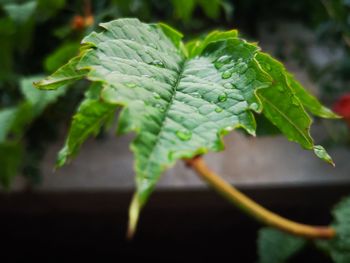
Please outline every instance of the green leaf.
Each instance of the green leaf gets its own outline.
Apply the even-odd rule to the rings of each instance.
[[[326,151],[322,146],[315,146],[312,138],[310,134],[310,129],[312,121],[311,119],[304,109],[304,104],[308,105],[307,107],[316,109],[316,105],[318,101],[305,91],[301,91],[302,88],[285,69],[283,65],[268,55],[261,52],[256,56],[256,58],[263,70],[269,74],[273,78],[273,83],[270,88],[257,91],[257,95],[261,99],[263,106],[263,114],[290,140],[299,143],[304,149],[313,149],[315,153],[318,157],[331,164],[334,165],[333,161]],[[294,87],[298,86],[296,92],[290,85],[291,81]],[[321,117],[334,117],[329,115]],[[320,113],[320,108],[315,112]]]
[[[35,1],[30,1],[20,4],[13,3],[4,5],[3,9],[4,9],[10,18],[14,21],[21,24],[25,23],[34,13],[37,6],[37,2]]]
[[[66,1],[67,0],[36,0],[38,3],[38,8],[37,6],[39,17],[36,19],[43,21],[44,21],[55,15],[60,10],[65,7]]]
[[[10,108],[8,108],[0,110],[0,143],[3,143],[6,139],[7,136],[11,129],[13,124],[15,121],[17,115],[18,109],[14,107]]]
[[[64,64],[72,57],[78,54],[80,44],[75,42],[69,42],[64,44],[58,48],[51,54],[46,58],[44,64],[47,71],[51,72],[55,71]]]
[[[81,59],[81,55],[77,56],[72,59],[66,64],[60,68],[50,76],[49,77],[42,80],[34,83],[35,86],[40,89],[51,90],[53,90],[64,86],[74,82],[82,78],[86,75],[87,71],[85,70],[81,70],[77,69],[77,64],[80,60]],[[84,54],[84,52],[81,53]]]
[[[291,140],[297,142],[307,149],[314,149],[314,144],[309,132],[311,121],[299,99],[288,84],[283,66],[260,51],[256,44],[250,44],[237,37],[237,31],[214,32],[203,39],[184,45],[181,40],[182,34],[163,24],[145,24],[135,19],[121,19],[100,25],[105,29],[99,33],[93,32],[82,40],[81,54],[51,76],[35,84],[42,89],[53,89],[84,76],[91,81],[103,86],[98,95],[104,101],[85,99],[73,121],[71,131],[66,144],[60,155],[59,164],[63,164],[67,158],[73,155],[86,137],[95,131],[95,123],[106,118],[105,107],[110,104],[123,107],[119,117],[118,134],[135,132],[136,136],[130,147],[135,156],[136,192],[130,210],[130,221],[131,233],[135,228],[139,212],[147,200],[164,170],[173,165],[179,158],[188,158],[211,151],[219,151],[223,149],[222,136],[236,128],[243,128],[250,134],[255,135],[256,123],[253,113],[262,113]],[[86,113],[95,110],[94,114]],[[326,160],[324,154],[319,155]]]
[[[36,116],[40,114],[48,105],[53,103],[57,100],[59,96],[61,96],[65,93],[66,89],[67,88],[63,88],[59,90],[50,90],[46,92],[42,92],[38,90],[33,87],[33,82],[37,81],[43,78],[41,77],[43,76],[31,76],[33,77],[29,77],[21,79],[20,86],[22,93],[25,97],[28,102],[32,105],[33,115]]]
[[[294,93],[288,85],[285,75],[283,74],[284,68],[282,64],[268,55],[260,52],[256,57],[263,70],[266,70],[273,79],[273,85],[269,88],[258,91],[258,95],[262,102],[264,110],[264,114],[274,125],[278,127],[289,140],[297,142],[306,149],[313,149],[313,141],[310,135],[311,120],[305,111],[298,97]]]
[[[190,19],[194,10],[196,2],[196,0],[172,0],[172,3],[174,7],[175,16],[183,20],[185,21],[183,22],[189,22]]]
[[[12,139],[17,141],[21,139],[26,130],[26,128],[31,122],[35,116],[34,115],[33,109],[32,105],[28,102],[27,101],[23,101],[16,107],[17,109],[16,115],[11,127],[11,131]]]
[[[336,235],[334,239],[328,240],[320,240],[315,242],[318,248],[329,254],[335,263],[346,263],[350,262],[350,198],[348,197],[340,202],[334,209],[333,212],[334,221],[332,225],[336,231]]]
[[[115,112],[115,106],[102,102],[99,98],[99,92],[102,86],[98,85],[92,85],[85,95],[85,98],[80,105],[74,117],[64,146],[58,155],[57,164],[58,168],[62,166],[73,156],[78,152],[81,145],[90,135],[96,135],[99,131],[101,127]]]
[[[294,92],[301,102],[306,109],[316,116],[318,116],[324,118],[340,118],[340,116],[339,116],[329,109],[321,104],[316,97],[315,97],[306,90],[301,85],[291,74],[286,72],[287,80]]]
[[[258,242],[258,247],[259,263],[284,263],[294,255],[300,251],[304,248],[306,244],[306,240],[302,238],[298,237],[285,233],[273,228],[263,228],[259,231]]]
[[[10,134],[13,141],[20,139],[24,132],[25,126],[33,119],[32,107],[29,103],[23,102],[14,107],[4,109],[0,111],[0,143],[5,142],[8,138]]]
[[[256,135],[259,136],[269,136],[280,135],[281,133],[279,129],[274,125],[262,114],[258,114],[254,116],[256,117],[257,126]]]
[[[212,19],[216,19],[219,17],[220,13],[221,3],[223,1],[219,0],[197,0],[202,9],[207,16]]]
[[[335,166],[335,164],[332,159],[331,157],[324,148],[324,147],[320,145],[316,145],[312,148],[314,149],[314,153],[321,159],[322,159],[327,162],[333,166]]]
[[[214,31],[209,34],[202,40],[193,40],[186,44],[186,49],[187,47],[189,57],[194,57],[200,55],[207,46],[211,43],[219,41],[226,40],[232,38],[237,38],[238,36],[238,31],[236,30],[232,30],[228,31]]]
[[[219,17],[221,8],[223,7],[222,5],[222,1],[220,0],[172,0],[172,3],[174,7],[175,16],[180,19],[182,19],[185,23],[189,22],[196,7],[197,6],[199,6],[203,11],[206,16],[212,19],[216,19]]]
[[[21,162],[23,150],[21,146],[21,144],[14,142],[2,142],[4,143],[0,143],[0,182],[5,188],[9,188],[13,179],[17,174],[19,170]]]

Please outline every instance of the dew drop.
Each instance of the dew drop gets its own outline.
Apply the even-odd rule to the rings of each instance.
[[[228,70],[227,70],[223,72],[221,76],[223,79],[227,79],[231,77],[232,76],[232,72]]]
[[[154,92],[153,93],[153,97],[156,99],[160,99],[161,97],[158,93]]]
[[[192,135],[192,132],[188,130],[182,129],[177,131],[176,130],[176,135],[179,139],[183,141],[187,141],[191,139]]]
[[[135,83],[131,82],[127,83],[126,82],[126,86],[130,88],[135,88],[137,85]]]
[[[214,65],[216,69],[218,69],[223,68],[221,67],[225,64],[220,62],[215,62]]]
[[[224,55],[220,57],[216,60],[219,62],[227,62],[230,58],[230,56],[226,55]]]
[[[150,63],[150,64],[158,67],[163,68],[165,67],[163,62],[159,60],[155,60],[151,62]]]
[[[225,83],[223,86],[228,89],[236,89],[237,88],[235,84],[231,83],[227,82],[229,83]]]
[[[193,92],[192,94],[191,92],[191,96],[195,98],[202,98],[201,94],[197,92]]]
[[[242,63],[238,65],[237,72],[240,74],[242,74],[246,72],[248,68],[248,65],[246,63]]]
[[[162,104],[158,103],[154,105],[154,107],[159,109],[160,112],[165,112],[165,108]]]
[[[218,96],[218,101],[221,102],[225,102],[227,99],[227,94],[225,93],[222,94]]]
[[[230,58],[228,55],[225,55],[220,57],[215,61],[214,65],[216,69],[219,69],[227,63]]]
[[[218,108],[215,108],[215,112],[219,113],[223,111],[224,110],[220,107],[216,107]]]

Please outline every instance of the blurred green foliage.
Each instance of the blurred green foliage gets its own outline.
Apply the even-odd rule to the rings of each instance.
[[[266,227],[261,229],[258,236],[258,252],[260,260],[259,263],[283,263],[287,262],[308,246],[323,252],[332,259],[332,262],[339,263],[346,263],[350,262],[350,198],[346,197],[339,202],[332,210],[333,221],[331,225],[336,230],[336,236],[329,240],[323,240],[319,239],[313,240],[308,240],[301,237],[297,237],[273,228]]]

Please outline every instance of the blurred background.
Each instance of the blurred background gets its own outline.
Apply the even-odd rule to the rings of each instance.
[[[165,22],[184,33],[186,41],[207,33],[214,29],[238,29],[242,37],[260,44],[263,50],[271,53],[285,64],[290,71],[325,104],[334,110],[345,119],[333,121],[315,119],[312,131],[318,144],[323,144],[334,158],[336,168],[329,167],[308,152],[278,135],[273,127],[261,118],[258,123],[258,138],[250,138],[237,131],[226,137],[226,153],[209,154],[207,161],[214,170],[259,202],[287,217],[307,223],[328,224],[330,207],[350,191],[350,0],[300,0],[288,1],[266,0],[155,0],[0,0],[0,230],[2,252],[1,262],[19,262],[30,259],[53,262],[71,259],[88,260],[101,260],[110,257],[116,260],[123,258],[173,262],[189,260],[213,261],[228,257],[244,262],[257,262],[256,237],[259,225],[235,209],[209,189],[190,171],[180,163],[164,175],[155,194],[143,212],[136,238],[131,242],[125,241],[127,211],[133,188],[133,156],[127,147],[133,135],[116,138],[113,130],[104,130],[94,139],[89,140],[82,148],[80,155],[67,166],[53,173],[56,154],[62,145],[72,116],[87,86],[84,80],[68,88],[49,94],[35,90],[31,83],[54,71],[77,53],[83,36],[98,28],[98,23],[124,17],[136,17],[145,22]],[[329,262],[327,258],[309,249],[291,262]]]

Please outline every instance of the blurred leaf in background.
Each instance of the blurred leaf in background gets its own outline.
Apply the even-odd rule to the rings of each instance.
[[[350,198],[348,197],[340,201],[333,209],[332,214],[334,219],[332,225],[336,232],[336,236],[330,240],[308,240],[285,233],[278,230],[266,227],[261,229],[259,232],[258,241],[258,252],[260,260],[260,263],[282,263],[286,262],[300,252],[308,243],[314,245],[314,247],[324,252],[336,263],[346,263],[350,262]]]

